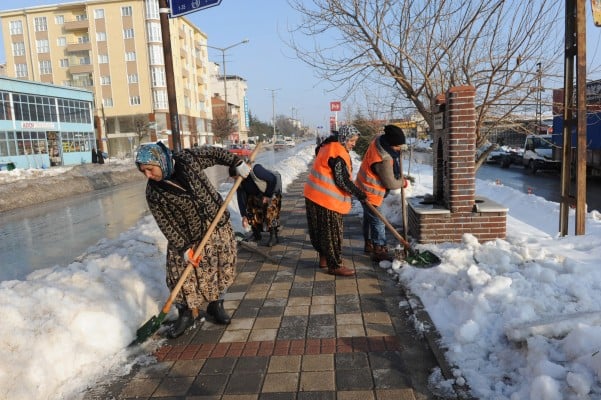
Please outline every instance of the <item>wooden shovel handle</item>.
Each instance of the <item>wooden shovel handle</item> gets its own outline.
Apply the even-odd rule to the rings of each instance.
[[[377,208],[372,205],[367,201],[365,203],[368,207],[385,225],[403,246],[406,251],[410,250],[410,245],[396,230],[390,223],[377,209]]]
[[[213,231],[217,225],[232,198],[235,194],[237,189],[242,182],[243,178],[239,176],[236,179],[233,185],[216,215],[198,246],[197,246],[194,254],[194,258],[198,258],[202,250],[210,238]],[[193,263],[188,263],[185,269],[181,275],[178,281],[164,305],[162,309],[163,313],[168,313],[172,304],[188,276],[194,267]],[[249,158],[252,163],[258,153],[262,143],[258,143]]]

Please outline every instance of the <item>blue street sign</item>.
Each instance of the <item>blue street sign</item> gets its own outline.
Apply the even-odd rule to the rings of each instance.
[[[219,5],[221,2],[221,0],[170,0],[170,17],[172,18],[176,17],[193,12]]]

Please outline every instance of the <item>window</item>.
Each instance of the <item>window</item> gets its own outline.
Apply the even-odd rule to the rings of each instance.
[[[76,123],[89,123],[92,121],[90,113],[91,106],[90,102],[75,100],[67,99],[63,99],[59,98],[57,100],[59,115],[59,119],[61,122]]]
[[[134,30],[133,28],[123,29],[123,34],[125,39],[132,38],[134,37]]]
[[[130,6],[123,6],[125,7],[121,7],[121,15],[124,16],[132,16],[132,7]]]
[[[168,107],[168,99],[167,94],[165,90],[158,90],[153,92],[153,96],[154,108],[161,109],[167,109]]]
[[[47,39],[44,39],[40,40],[36,40],[36,47],[37,53],[48,53],[49,51],[49,42]]]
[[[91,61],[89,57],[80,57],[79,60],[79,64],[82,65],[90,65],[91,63]]]
[[[16,43],[12,43],[12,48],[13,56],[21,56],[25,55],[25,47],[24,42],[14,42]]]
[[[162,40],[162,36],[161,31],[160,24],[156,22],[149,22],[148,25],[147,29],[148,33],[148,41],[151,42],[161,42]]]
[[[82,36],[78,37],[78,43],[81,44],[85,43],[89,43],[89,38],[86,34],[86,36]]]
[[[94,12],[94,18],[97,19],[103,19],[104,17],[104,9],[95,9]]]
[[[129,100],[129,104],[132,105],[140,105],[141,103],[141,101],[140,96],[130,96]]]
[[[62,59],[60,59],[60,67],[63,68],[68,68],[69,66],[69,60],[66,58]]]
[[[165,71],[163,67],[151,67],[151,73],[152,85],[155,87],[165,87],[166,85],[166,78]]]
[[[56,115],[54,111],[55,99],[47,96],[34,95],[18,94],[14,93],[13,96],[14,114],[16,120],[27,121],[56,121]]]
[[[10,99],[9,92],[0,92],[0,120],[8,120],[12,119],[11,115],[10,104]]]
[[[11,35],[15,35],[22,34],[23,32],[22,21],[18,20],[16,21],[10,21],[10,33]]]
[[[66,37],[58,37],[57,40],[57,46],[62,47],[67,46]]]
[[[34,18],[34,28],[36,32],[45,31],[47,31],[47,21],[46,17],[38,17]]]
[[[151,45],[149,51],[150,49],[150,64],[159,65],[164,65],[163,50],[162,46],[158,45]]]
[[[105,41],[106,41],[106,32],[97,32],[96,35],[96,41],[100,42]]]
[[[64,23],[64,16],[62,15],[59,15],[55,16],[55,23],[58,25],[63,25]]]
[[[29,76],[28,75],[27,70],[27,64],[15,64],[15,73],[16,77],[20,78]]]
[[[99,54],[98,57],[98,63],[100,64],[104,64],[109,62],[108,59],[108,55],[104,54]]]
[[[136,59],[136,53],[134,52],[127,52],[126,55],[126,61],[135,61]]]
[[[101,76],[100,79],[101,85],[109,85],[111,84],[111,80],[110,76]]]
[[[159,13],[159,5],[157,1],[147,1],[146,3],[145,1],[146,11],[146,18],[149,19],[158,19],[160,18]]]
[[[61,132],[62,151],[63,153],[76,152],[86,152],[90,151],[94,142],[94,132]]]
[[[87,14],[81,14],[76,16],[76,21],[87,21]]]
[[[136,74],[132,74],[128,75],[128,83],[138,83],[138,75]]]
[[[41,60],[43,61],[39,61],[40,74],[51,74],[52,72],[51,62],[48,60]]]
[[[103,102],[102,100],[103,106],[108,107],[112,107],[113,105],[113,99],[111,98],[103,98]]]

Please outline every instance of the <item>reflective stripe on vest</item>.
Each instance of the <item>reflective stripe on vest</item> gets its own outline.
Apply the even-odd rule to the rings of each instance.
[[[343,214],[350,212],[352,204],[350,194],[340,189],[335,183],[332,171],[328,164],[328,159],[339,157],[343,158],[349,170],[353,168],[348,151],[338,142],[332,142],[322,147],[315,159],[307,181],[304,187],[304,196],[315,203],[330,210]]]

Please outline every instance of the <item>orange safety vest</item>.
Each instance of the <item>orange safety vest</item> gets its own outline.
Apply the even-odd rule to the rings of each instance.
[[[332,168],[327,164],[330,158],[342,157],[345,162],[350,174],[352,170],[352,165],[349,153],[343,145],[338,142],[331,142],[320,149],[315,159],[307,181],[304,187],[304,197],[323,207],[341,214],[349,214],[352,204],[350,194],[340,189],[335,183]]]
[[[388,157],[385,161],[380,152],[376,143],[379,139],[379,136],[370,144],[363,158],[360,169],[357,175],[355,183],[358,187],[366,193],[367,197],[367,201],[377,207],[382,204],[386,192],[386,188],[382,183],[379,176],[373,172],[371,166],[376,163],[384,161],[392,164],[393,160]]]

